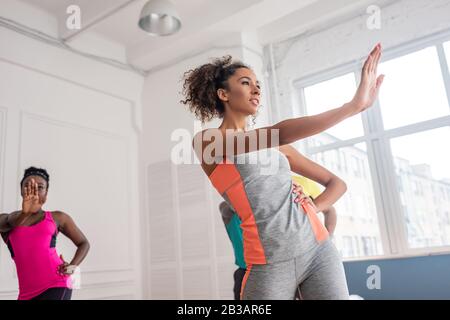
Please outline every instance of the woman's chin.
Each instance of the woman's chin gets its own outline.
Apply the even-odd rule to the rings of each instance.
[[[257,106],[252,105],[245,108],[246,109],[241,109],[241,112],[247,116],[253,116],[257,114],[258,108]]]
[[[249,111],[249,115],[253,115],[252,116],[256,115],[258,110],[259,106],[252,106],[252,107]]]

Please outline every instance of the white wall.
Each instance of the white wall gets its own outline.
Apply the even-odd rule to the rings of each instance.
[[[148,297],[154,299],[231,299],[233,295],[233,273],[235,269],[233,251],[218,210],[221,198],[212,186],[198,164],[186,164],[176,165],[170,161],[171,150],[178,143],[171,140],[171,135],[177,128],[189,131],[188,148],[190,152],[192,135],[201,128],[194,129],[194,118],[185,106],[179,103],[181,99],[182,77],[184,72],[208,62],[212,58],[230,54],[236,59],[242,60],[253,67],[257,75],[262,81],[262,55],[261,48],[255,47],[249,39],[250,35],[234,34],[217,46],[175,64],[170,67],[151,74],[146,78],[143,96],[143,137],[142,164],[146,179],[145,190],[148,233],[149,258],[146,267],[147,272]],[[256,126],[264,125],[268,120],[267,110],[261,110]],[[217,127],[221,121],[215,120],[204,127]]]
[[[139,164],[139,118],[143,78],[136,74],[85,58],[68,51],[51,46],[1,27],[0,32],[0,135],[0,212],[10,212],[20,208],[19,183],[25,168],[32,165],[46,168],[50,174],[49,200],[44,209],[61,210],[69,213],[91,242],[91,250],[82,265],[82,289],[74,292],[74,298],[89,299],[106,299],[110,298],[129,299],[142,298],[141,261],[140,203],[138,170]],[[18,285],[13,263],[5,245],[0,245],[0,299],[16,299]],[[68,261],[75,251],[74,245],[61,234],[58,238],[58,249]],[[47,29],[56,28],[55,24],[50,23]]]

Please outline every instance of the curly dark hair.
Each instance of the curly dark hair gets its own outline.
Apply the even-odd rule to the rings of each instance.
[[[223,57],[214,59],[212,63],[205,64],[195,69],[185,72],[183,77],[184,81],[182,93],[186,99],[180,101],[183,105],[188,105],[190,110],[203,123],[212,120],[215,116],[222,118],[225,111],[224,105],[217,95],[217,89],[229,89],[228,84],[229,77],[235,74],[236,70],[242,68],[252,69],[241,61],[233,61],[231,55],[227,55]]]
[[[22,188],[24,180],[29,176],[36,175],[42,177],[47,183],[47,190],[49,187],[49,175],[47,171],[45,169],[33,167],[30,167],[25,170],[24,175],[22,179],[20,184]]]

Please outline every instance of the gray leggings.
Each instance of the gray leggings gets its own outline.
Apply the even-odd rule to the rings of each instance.
[[[262,265],[253,265],[249,267],[243,281],[241,294],[242,300],[293,300],[295,296],[296,290],[300,289],[301,298],[307,300],[344,300],[349,299],[349,295],[343,265],[339,254],[333,243],[328,239],[321,245],[306,253],[291,260]]]

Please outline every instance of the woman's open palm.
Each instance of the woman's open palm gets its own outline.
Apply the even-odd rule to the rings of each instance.
[[[370,107],[374,102],[378,95],[379,90],[384,78],[384,75],[377,76],[377,69],[380,59],[382,50],[381,49],[381,44],[378,44],[372,51],[369,55],[364,64],[361,74],[361,80],[357,90],[354,97],[351,102],[353,104],[356,106],[358,112],[361,112]]]
[[[37,182],[33,179],[31,179],[31,181],[26,184],[24,190],[22,206],[22,212],[25,213],[34,213],[40,210],[40,206],[38,192],[38,186]]]

